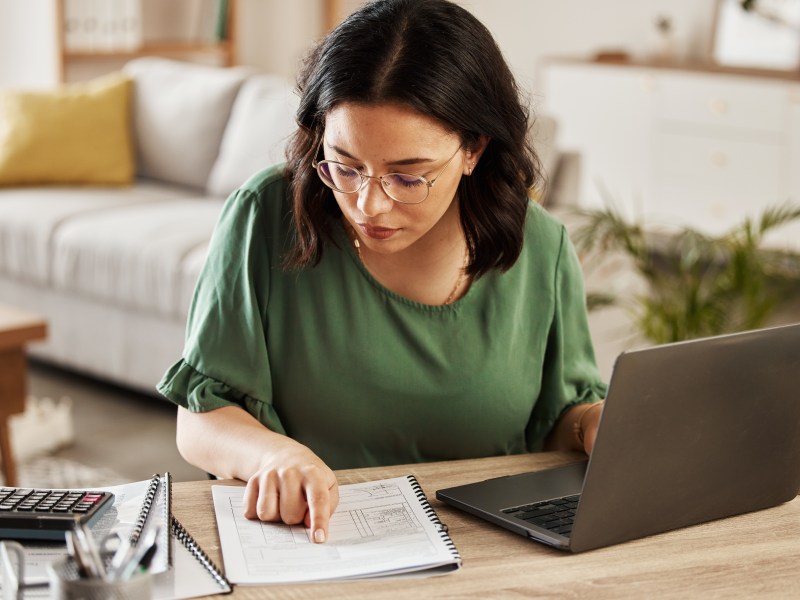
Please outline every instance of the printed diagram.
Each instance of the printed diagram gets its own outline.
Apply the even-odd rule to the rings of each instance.
[[[406,502],[400,489],[394,484],[375,484],[377,485],[360,488],[343,490],[340,496],[340,505],[331,522],[331,539],[342,538],[351,539],[357,537],[365,538],[372,537],[385,537],[396,533],[405,534],[422,528]]]
[[[423,529],[404,497],[402,491],[395,484],[378,484],[361,488],[342,490],[339,506],[331,519],[329,533],[331,543],[356,543],[360,540],[368,540],[423,532]],[[292,526],[276,523],[261,523],[244,518],[241,499],[230,498],[230,506],[239,537],[246,546],[311,543],[310,535],[303,526]]]
[[[348,538],[360,537],[364,538],[385,537],[397,534],[407,534],[421,528],[405,501],[370,508],[350,510],[345,513],[337,513],[332,520],[330,533],[332,541]]]
[[[386,484],[380,483],[375,485],[358,488],[340,488],[340,505],[342,505],[359,502],[370,502],[378,499],[399,498],[403,497],[402,491],[394,484]]]
[[[215,486],[214,499],[226,572],[237,573],[238,581],[259,582],[303,581],[353,577],[368,573],[374,575],[414,570],[424,565],[440,565],[452,560],[452,554],[442,542],[441,534],[429,516],[419,488],[413,486],[407,477],[339,486],[340,502],[329,523],[329,538],[325,544],[315,544],[303,524],[294,525],[245,519],[243,512],[241,487]]]

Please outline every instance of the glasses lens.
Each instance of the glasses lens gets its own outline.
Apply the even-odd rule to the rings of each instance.
[[[352,193],[358,190],[361,184],[361,176],[357,170],[337,162],[329,161],[322,161],[318,163],[317,171],[322,181],[328,186],[338,191],[346,193]]]
[[[398,202],[411,204],[420,203],[425,200],[428,194],[428,186],[424,179],[418,176],[396,173],[390,173],[383,176],[381,179],[384,189],[389,196]]]

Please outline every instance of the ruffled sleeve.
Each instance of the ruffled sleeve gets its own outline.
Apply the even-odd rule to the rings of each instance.
[[[158,390],[172,402],[185,408],[192,412],[204,412],[227,406],[235,405],[243,408],[272,430],[285,434],[284,428],[271,403],[265,402],[251,397],[233,388],[227,384],[200,373],[184,360],[180,360],[169,369],[158,386]]]
[[[226,406],[240,406],[272,430],[284,433],[284,429],[273,407],[272,379],[267,341],[267,317],[271,272],[280,258],[280,248],[285,236],[279,234],[280,218],[263,207],[279,207],[286,188],[280,171],[272,168],[246,184],[226,201],[211,239],[207,257],[197,282],[188,317],[183,357],[167,371],[157,388],[167,399],[194,412],[206,412]]]

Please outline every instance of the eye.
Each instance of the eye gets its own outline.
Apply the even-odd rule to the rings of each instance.
[[[396,186],[406,188],[413,188],[425,185],[424,181],[418,176],[395,173],[390,173],[383,177],[391,186]]]
[[[334,174],[338,179],[338,177],[349,178],[358,178],[360,173],[355,169],[339,163],[333,163],[334,167]]]

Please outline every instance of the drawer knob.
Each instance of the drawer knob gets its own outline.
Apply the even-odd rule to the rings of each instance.
[[[639,77],[639,83],[640,89],[646,92],[654,92],[657,86],[656,81],[654,77],[650,75],[644,75]]]
[[[727,102],[723,99],[716,98],[710,102],[710,107],[713,113],[721,115],[727,114],[729,110],[729,106]]]
[[[728,157],[724,152],[720,151],[716,151],[711,154],[710,160],[711,164],[715,167],[720,168],[727,166],[728,162]]]

